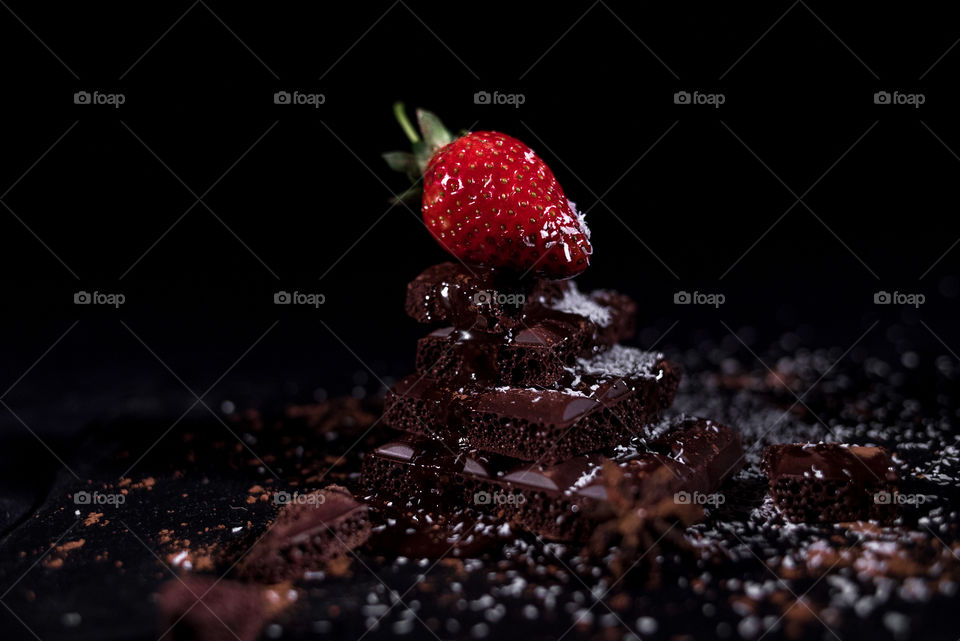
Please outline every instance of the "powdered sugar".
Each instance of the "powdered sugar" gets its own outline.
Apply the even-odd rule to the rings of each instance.
[[[570,282],[567,290],[562,297],[550,303],[549,307],[553,310],[582,316],[602,327],[608,327],[612,319],[610,308],[599,303],[591,297],[580,292],[575,283]]]
[[[568,204],[572,213],[575,217],[581,233],[589,240],[591,235],[589,228],[586,223],[585,214],[578,210],[574,202],[568,199]]]
[[[655,368],[656,364],[664,357],[661,353],[643,351],[639,349],[620,345],[614,345],[609,350],[588,358],[579,358],[578,362],[584,373],[591,375],[603,375],[615,377],[656,377],[660,374],[660,370]]]

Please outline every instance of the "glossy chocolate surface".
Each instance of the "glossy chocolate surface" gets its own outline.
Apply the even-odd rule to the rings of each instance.
[[[883,481],[895,481],[897,477],[888,453],[883,447],[870,447],[841,444],[824,444],[796,444],[776,445],[768,447],[764,456],[764,469],[771,480],[788,477],[810,479],[835,480],[866,483],[875,483]]]

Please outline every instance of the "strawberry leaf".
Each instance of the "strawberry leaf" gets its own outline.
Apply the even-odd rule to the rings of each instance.
[[[418,109],[417,114],[418,123],[425,143],[431,154],[440,148],[454,141],[454,136],[450,133],[436,115],[426,110]]]
[[[425,141],[420,141],[413,144],[413,154],[415,157],[417,166],[419,171],[418,176],[424,174],[434,151]]]
[[[421,173],[420,165],[417,158],[413,153],[400,151],[385,152],[381,155],[391,169],[404,173],[413,181],[417,180]]]

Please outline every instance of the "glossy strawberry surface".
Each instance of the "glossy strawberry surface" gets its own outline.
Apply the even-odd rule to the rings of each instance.
[[[466,262],[487,267],[499,267],[550,278],[568,278],[581,273],[588,265],[592,249],[585,221],[565,195],[549,167],[523,142],[499,132],[483,131],[468,134],[437,150],[431,158],[424,173],[422,212],[427,227],[439,243],[455,256]]]

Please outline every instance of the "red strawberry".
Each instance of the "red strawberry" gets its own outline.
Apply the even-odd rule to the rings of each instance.
[[[432,113],[418,110],[418,118],[424,140],[420,140],[406,118],[401,104],[394,107],[403,127],[414,144],[415,155],[393,152],[383,155],[392,167],[405,171],[413,178],[419,173],[423,174],[422,214],[426,225],[434,237],[446,250],[463,261],[486,267],[498,267],[555,279],[573,277],[587,268],[592,250],[585,221],[565,195],[549,167],[524,143],[508,135],[490,131],[468,133],[455,140]]]

